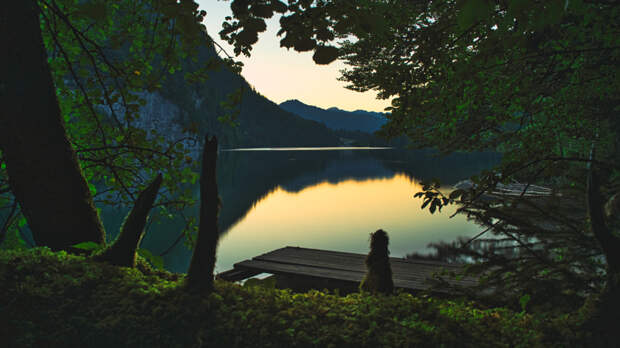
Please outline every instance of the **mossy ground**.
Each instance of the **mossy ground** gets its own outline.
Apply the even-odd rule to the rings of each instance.
[[[394,296],[371,296],[367,294],[354,294],[344,297],[317,291],[300,294],[257,286],[245,286],[216,281],[214,293],[207,295],[188,291],[184,276],[146,269],[141,270],[113,266],[93,261],[85,257],[52,252],[44,247],[23,251],[0,251],[0,347],[52,346],[101,347],[328,347],[450,347],[454,346],[497,347],[540,347],[573,345],[570,340],[576,339],[574,325],[569,325],[570,320],[552,319],[501,309],[480,309],[474,304],[401,294]]]

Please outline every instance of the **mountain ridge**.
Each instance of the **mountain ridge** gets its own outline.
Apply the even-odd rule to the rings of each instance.
[[[152,104],[154,109],[167,105],[166,109],[158,114],[165,114],[166,122],[173,122],[183,128],[197,128],[199,140],[206,134],[216,135],[222,147],[226,148],[243,147],[313,146],[338,146],[343,145],[341,138],[324,124],[304,118],[281,108],[275,103],[260,94],[241,76],[230,71],[217,54],[212,44],[206,43],[198,50],[198,63],[187,60],[183,63],[183,69],[167,77]],[[203,62],[215,61],[220,67],[208,72],[208,77],[205,81],[190,83],[185,80],[184,75],[201,69]],[[232,112],[225,105],[229,96],[240,88],[242,90],[239,102],[235,107],[238,111],[237,116],[232,120],[236,127],[218,120],[223,116]],[[151,117],[147,117],[145,124],[152,124]],[[182,134],[169,134],[170,137],[182,137]]]
[[[352,111],[341,109],[335,106],[333,106],[326,109],[324,110],[333,111],[350,113],[359,114],[372,115],[377,117],[380,118],[385,118],[387,114],[387,113],[378,112],[374,111],[370,111],[361,109],[357,109]],[[297,101],[303,103],[297,99],[293,99],[290,101]]]
[[[296,99],[291,99],[278,104],[281,108],[306,119],[323,123],[329,128],[333,130],[358,131],[372,134],[381,128],[381,126],[387,122],[387,114],[377,112],[361,110],[347,111],[334,107],[326,109],[306,104]]]

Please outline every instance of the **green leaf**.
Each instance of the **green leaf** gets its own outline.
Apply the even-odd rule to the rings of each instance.
[[[296,41],[293,46],[295,50],[296,51],[300,52],[309,51],[315,48],[317,44],[315,40],[309,38],[305,38]]]
[[[426,199],[426,200],[421,207],[421,209],[423,209],[433,200],[429,198],[430,199]]]
[[[449,198],[452,199],[456,199],[464,195],[465,191],[461,189],[458,189],[453,191],[449,194]]]
[[[280,13],[285,13],[288,9],[287,5],[281,1],[275,0],[276,1],[272,1],[272,8],[275,12]]]
[[[323,65],[329,64],[338,58],[339,52],[338,48],[331,46],[318,46],[315,50],[313,57],[313,59],[316,64]]]
[[[545,3],[544,10],[537,13],[534,18],[535,28],[540,29],[553,25],[559,24],[561,21],[565,13],[565,1],[554,0],[556,1],[549,1]]]
[[[464,31],[468,29],[478,21],[483,19],[487,17],[491,14],[493,9],[493,5],[487,0],[464,0],[461,6],[461,10],[457,18],[458,25],[461,30]]]
[[[531,298],[529,294],[524,294],[526,295],[521,296],[519,300],[520,305],[522,310],[523,311],[525,312],[526,307]]]
[[[243,29],[237,36],[238,40],[242,43],[246,45],[251,45],[255,44],[258,40],[258,35],[257,31],[250,30],[246,29]]]
[[[78,5],[78,9],[76,12],[79,16],[89,18],[96,21],[96,22],[100,22],[106,19],[107,15],[107,10],[105,2],[101,1],[88,1]]]
[[[254,16],[262,18],[272,18],[274,9],[268,5],[257,3],[258,4],[253,4],[250,9],[250,11]]]
[[[22,239],[18,228],[10,228],[6,233],[5,238],[0,245],[0,249],[9,250],[24,250],[28,248],[24,240]]]
[[[96,195],[97,191],[95,185],[91,183],[88,183],[88,185],[91,195]]]
[[[140,256],[141,256],[149,262],[154,267],[158,269],[163,269],[164,267],[164,262],[162,257],[157,255],[153,255],[149,250],[143,248],[139,248],[137,251]]]
[[[248,13],[248,9],[249,1],[245,0],[235,0],[231,2],[230,7],[232,11],[235,16],[246,14]]]
[[[508,4],[508,12],[510,16],[515,17],[521,17],[521,13],[527,10],[531,5],[531,0],[511,0]]]
[[[432,202],[431,206],[430,206],[429,210],[431,214],[434,214],[435,210],[436,212],[437,204],[437,199],[433,199]]]
[[[90,241],[88,242],[84,242],[76,244],[71,246],[73,248],[90,251],[101,249],[103,246],[97,243]]]

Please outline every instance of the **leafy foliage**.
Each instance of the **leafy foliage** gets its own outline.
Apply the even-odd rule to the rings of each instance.
[[[162,257],[157,255],[153,255],[149,250],[143,248],[139,248],[137,251],[138,255],[142,257],[147,261],[154,267],[157,269],[163,269],[164,267],[164,262]]]
[[[93,242],[83,242],[74,245],[71,247],[78,249],[88,251],[95,251],[100,250],[103,246],[97,243]]]
[[[369,1],[358,1],[354,3],[345,1],[288,1],[288,6],[281,1],[273,1],[261,0],[257,1],[233,0],[230,5],[235,19],[230,18],[224,23],[220,36],[234,46],[235,55],[244,54],[249,56],[253,45],[258,41],[258,33],[266,30],[265,18],[269,18],[275,13],[285,14],[280,19],[281,28],[277,35],[285,35],[280,41],[281,47],[292,48],[297,52],[314,51],[313,60],[318,64],[329,64],[338,58],[341,53],[339,48],[330,44],[335,38],[342,38],[341,33],[361,30],[366,31],[376,29],[376,22],[381,19],[371,14]]]
[[[142,1],[114,1],[41,0],[35,1],[39,8],[41,27],[61,111],[69,139],[78,155],[83,173],[97,202],[107,204],[129,204],[135,201],[138,192],[144,189],[148,179],[160,171],[164,171],[164,192],[158,204],[173,210],[181,209],[193,203],[191,192],[182,189],[177,183],[190,181],[197,176],[185,163],[189,151],[188,146],[191,134],[181,139],[169,139],[155,129],[147,133],[141,126],[140,108],[145,104],[145,93],[157,90],[169,74],[182,70],[182,62],[196,57],[197,48],[206,42],[206,29],[201,23],[206,13],[197,9],[197,4],[191,1],[146,0]],[[12,200],[10,190],[5,190],[6,172],[0,156],[0,208],[7,208]],[[210,62],[203,62],[187,77],[193,81],[204,81]],[[14,220],[9,220],[8,229],[14,230],[20,228],[13,222],[24,218],[18,208]]]
[[[223,148],[241,147],[290,146],[332,146],[340,144],[339,138],[323,125],[303,119],[282,110],[278,106],[261,95],[241,77],[237,75],[220,61],[209,73],[209,79],[196,83],[187,83],[182,73],[176,73],[169,77],[160,93],[167,100],[179,107],[180,113],[178,122],[186,127],[195,129],[199,135],[216,134]],[[204,46],[199,49],[198,61],[217,59],[215,47]],[[192,72],[197,67],[190,60],[183,63],[185,72]],[[282,132],[281,129],[287,129],[287,132]],[[235,126],[231,127],[232,122]]]
[[[43,247],[23,252],[0,252],[0,289],[4,295],[0,300],[3,310],[0,314],[0,332],[7,346],[26,346],[44,343],[48,346],[85,345],[93,347],[106,346],[193,346],[207,343],[216,347],[266,347],[279,346],[302,347],[350,346],[363,347],[390,346],[474,346],[478,347],[557,346],[580,344],[596,334],[579,330],[580,318],[548,318],[502,309],[483,309],[472,303],[418,297],[402,293],[395,296],[373,296],[354,294],[344,297],[317,291],[300,294],[259,286],[242,286],[216,281],[215,292],[208,296],[185,291],[184,278],[166,272],[118,267],[93,262],[81,256],[70,255],[63,252],[53,253]]]
[[[489,267],[472,267],[476,272],[490,271],[488,287],[512,294],[510,302],[518,304],[518,297],[537,289],[548,291],[548,298],[582,297],[601,290],[605,283],[606,272],[619,272],[615,255],[620,248],[617,226],[609,218],[597,226],[616,226],[596,230],[588,219],[584,197],[591,195],[585,184],[589,172],[601,177],[599,189],[605,201],[618,192],[620,148],[619,95],[620,38],[617,18],[620,13],[619,3],[604,1],[467,0],[461,1],[317,1],[291,1],[281,20],[282,47],[294,47],[310,39],[323,45],[338,44],[338,57],[351,67],[341,75],[353,91],[376,90],[380,98],[393,98],[389,120],[382,130],[384,136],[407,135],[417,146],[437,148],[444,153],[459,151],[494,150],[502,152],[502,164],[473,178],[471,189],[444,196],[436,182],[425,186],[423,207],[435,212],[445,204],[460,203],[462,212],[483,225],[496,236],[484,239],[487,248],[477,248],[470,242],[456,243],[442,250],[443,255],[460,254],[460,260],[477,261]],[[515,181],[552,186],[555,199],[533,201],[516,197],[506,199],[488,196],[501,184],[509,184]],[[255,17],[235,14],[225,25],[221,34],[235,44],[239,53],[249,54],[253,42],[236,39],[236,30],[249,30],[246,24]],[[324,30],[334,34],[319,41],[317,34]],[[244,1],[247,7],[261,1]],[[574,294],[565,294],[566,289],[573,289]],[[613,286],[613,276],[606,279]],[[594,210],[602,209],[600,201]]]

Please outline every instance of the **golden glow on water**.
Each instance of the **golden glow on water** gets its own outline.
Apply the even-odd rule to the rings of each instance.
[[[243,219],[229,229],[219,243],[217,271],[229,270],[234,263],[280,247],[296,246],[363,253],[368,252],[368,234],[379,228],[385,229],[390,236],[390,248],[392,256],[400,257],[415,251],[425,251],[427,243],[445,240],[452,240],[459,236],[472,236],[480,230],[478,226],[468,222],[461,216],[449,218],[457,207],[448,207],[433,215],[420,209],[422,198],[413,198],[414,193],[421,191],[421,186],[400,173],[390,178],[359,181],[349,180],[335,184],[324,182],[305,188],[299,192],[289,192],[279,187],[267,195],[254,206]]]

